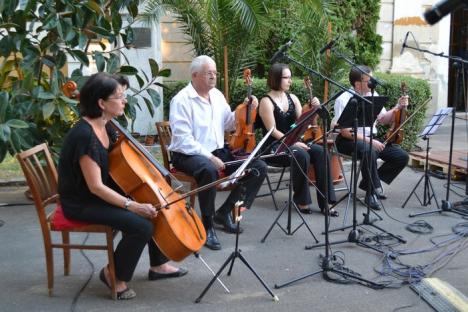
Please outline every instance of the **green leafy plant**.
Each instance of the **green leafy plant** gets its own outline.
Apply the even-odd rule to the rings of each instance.
[[[2,88],[0,95],[0,163],[8,152],[12,154],[41,142],[48,142],[54,151],[59,149],[65,134],[78,118],[78,102],[64,95],[62,87],[67,80],[75,80],[80,87],[87,78],[84,72],[89,72],[93,60],[97,70],[110,73],[135,77],[139,87],[132,87],[125,113],[129,119],[134,120],[139,103],[137,98],[141,97],[152,115],[162,100],[154,87],[163,86],[157,78],[170,76],[170,70],[160,69],[156,61],[149,59],[150,73],[145,73],[130,65],[125,56],[125,51],[132,48],[135,37],[133,26],[137,19],[139,1],[119,0],[114,1],[94,0],[82,1],[54,0],[5,0],[0,3],[0,84]],[[79,62],[80,67],[67,76],[67,59],[74,59]],[[125,23],[120,11],[125,11]]]

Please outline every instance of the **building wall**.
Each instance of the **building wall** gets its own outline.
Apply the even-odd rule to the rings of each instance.
[[[434,4],[437,0],[381,0],[380,19],[377,26],[377,31],[383,38],[383,51],[378,67],[379,71],[402,74],[407,74],[418,78],[427,79],[432,89],[433,98],[427,113],[432,114],[438,107],[447,107],[448,63],[446,59],[406,48],[400,55],[403,41],[409,30],[413,35],[408,35],[407,46],[419,46],[420,48],[439,53],[448,54],[450,35],[450,17],[448,16],[435,25],[428,25],[423,18],[423,12]],[[164,67],[172,69],[172,76],[164,81],[189,80],[188,66],[194,55],[193,47],[188,44],[189,40],[180,29],[180,24],[171,17],[166,15],[160,24],[161,34],[162,63]]]
[[[165,79],[166,83],[167,81],[190,80],[189,67],[191,61],[195,55],[193,47],[190,43],[190,38],[181,32],[181,24],[176,21],[175,19],[170,16],[165,16],[160,23],[161,33],[161,50],[163,67],[171,69],[171,76]]]
[[[450,30],[450,16],[446,17],[436,24],[432,26],[426,23],[423,17],[423,12],[434,4],[436,0],[381,0],[380,20],[376,29],[383,38],[383,52],[378,70],[392,73],[407,74],[418,78],[427,79],[431,87],[433,97],[427,114],[431,114],[438,108],[447,106],[448,66],[447,59],[435,56],[408,48],[401,53],[402,45],[407,33],[411,31],[407,40],[407,46],[416,47],[437,53],[442,52],[447,55],[449,50]]]

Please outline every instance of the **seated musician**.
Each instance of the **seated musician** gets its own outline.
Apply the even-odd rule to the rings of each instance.
[[[217,79],[216,65],[213,59],[205,55],[194,58],[190,66],[191,76],[191,82],[174,97],[170,104],[170,124],[172,132],[172,141],[168,149],[172,152],[172,161],[176,169],[194,177],[200,187],[219,179],[219,170],[225,170],[226,175],[232,173],[239,165],[225,167],[224,162],[233,160],[229,150],[224,145],[224,132],[233,130],[235,123],[235,112],[232,112],[222,93],[215,87]],[[213,221],[221,225],[226,232],[235,234],[236,230],[231,213],[237,200],[243,200],[246,209],[250,207],[266,175],[266,164],[260,160],[255,160],[249,165],[252,170],[240,180],[220,208],[215,212],[216,187],[198,193],[199,203],[202,215],[202,220],[207,232],[206,246],[213,250],[220,250],[221,246],[214,229]],[[254,107],[258,107],[258,100],[254,98],[253,103]]]
[[[290,68],[285,64],[277,63],[272,65],[269,71],[267,83],[270,89],[267,95],[261,99],[259,106],[259,117],[258,121],[264,132],[274,126],[275,129],[265,145],[266,147],[275,140],[282,138],[285,133],[290,129],[302,112],[302,107],[298,98],[293,94],[287,92],[292,84],[291,73]],[[318,205],[322,213],[325,214],[326,201],[324,195],[328,187],[329,203],[336,203],[336,198],[330,172],[330,160],[325,168],[322,146],[315,144],[307,145],[302,142],[298,141],[291,148],[293,155],[292,166],[291,170],[294,194],[293,199],[302,213],[312,214],[311,203],[311,198],[307,174],[310,163],[314,166],[317,179],[317,197]],[[291,162],[290,157],[280,156],[275,159],[270,158],[266,161],[281,165],[289,166]],[[313,98],[312,102],[313,106],[317,107],[321,104],[317,98]],[[332,208],[329,212],[330,216],[336,217],[339,213]],[[328,185],[325,184],[325,178],[328,174]],[[274,151],[278,145],[272,147]]]
[[[58,170],[58,190],[65,217],[86,222],[107,225],[122,232],[122,238],[118,244],[114,253],[117,297],[121,300],[133,299],[137,295],[127,284],[131,279],[143,249],[148,245],[150,261],[150,267],[148,275],[149,281],[167,277],[177,277],[185,275],[187,271],[183,269],[179,269],[167,263],[168,259],[163,255],[152,239],[153,229],[153,223],[149,220],[158,214],[152,204],[133,201],[122,195],[115,184],[110,178],[108,166],[108,155],[116,139],[116,134],[108,121],[123,114],[126,101],[123,88],[115,78],[104,73],[99,73],[91,76],[81,90],[80,97],[80,108],[81,118],[69,132],[64,141],[60,155]],[[110,278],[109,271],[106,265],[100,272],[100,279],[106,286],[110,287]]]
[[[372,140],[372,150],[370,162],[362,155],[368,155],[369,145],[370,127],[365,127],[365,136],[363,136],[363,128],[358,128],[357,135],[357,157],[362,160],[362,179],[359,185],[359,188],[366,191],[365,203],[372,209],[379,210],[380,206],[378,199],[386,199],[380,181],[390,184],[404,168],[408,162],[408,153],[395,144],[390,144],[384,145],[380,139],[376,138]],[[353,67],[349,74],[349,80],[353,90],[363,96],[371,96],[371,91],[368,85],[372,72],[370,68],[359,64],[358,68]],[[351,128],[341,129],[336,141],[337,150],[344,154],[351,155],[354,149],[353,133]],[[377,122],[384,124],[390,124],[393,120],[393,116],[396,109],[402,108],[408,106],[408,96],[401,96],[396,106],[387,112],[384,107],[377,118]],[[352,93],[346,92],[336,99],[334,107],[335,112],[334,121],[338,120],[348,102],[352,97]],[[377,170],[377,158],[382,158],[384,162]],[[372,163],[372,170],[369,172],[369,163]],[[373,130],[374,135],[377,132],[374,124]],[[370,192],[367,190],[370,182]],[[373,95],[377,96],[376,91]]]

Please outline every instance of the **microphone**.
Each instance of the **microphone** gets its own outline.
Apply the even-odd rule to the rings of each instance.
[[[281,46],[278,50],[272,57],[269,62],[271,64],[273,64],[278,59],[282,57],[283,57],[285,51],[293,44],[293,40],[289,40],[289,41]]]
[[[402,46],[400,53],[401,56],[403,52],[406,47],[406,44],[410,31],[408,31],[405,36]]]
[[[322,54],[327,50],[332,48],[336,43],[338,41],[339,37],[334,39],[333,39],[330,41],[324,46],[320,49],[319,53]]]
[[[424,13],[424,17],[427,22],[431,25],[433,25],[440,21],[442,18],[456,9],[464,3],[466,4],[466,0],[442,0],[437,3],[430,9],[425,12]]]

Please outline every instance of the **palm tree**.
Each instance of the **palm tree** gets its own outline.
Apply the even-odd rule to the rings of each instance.
[[[242,73],[244,67],[251,65],[255,62],[256,56],[248,53],[247,47],[257,32],[267,13],[264,0],[147,0],[145,9],[141,17],[148,22],[159,22],[160,17],[171,12],[183,26],[183,32],[190,36],[195,51],[197,55],[205,54],[213,57],[218,65],[218,70],[221,74],[219,83],[222,90],[226,87],[221,87],[222,80],[235,81]],[[229,93],[233,90],[235,84],[231,84],[228,89]],[[224,68],[225,56],[227,60],[227,74]]]

